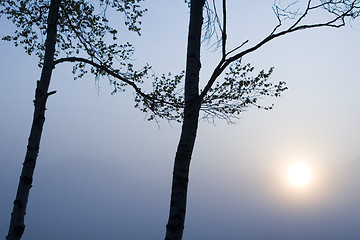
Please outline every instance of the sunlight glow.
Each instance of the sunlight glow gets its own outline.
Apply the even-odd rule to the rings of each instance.
[[[300,162],[295,162],[290,165],[287,170],[287,177],[292,186],[299,187],[304,187],[308,185],[311,181],[312,176],[312,172],[310,168],[306,163],[302,162],[298,161]]]

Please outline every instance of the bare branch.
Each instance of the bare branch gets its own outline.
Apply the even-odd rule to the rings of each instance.
[[[223,0],[223,21],[222,38],[222,58],[225,59],[226,55],[226,42],[227,38],[226,27],[227,16],[226,15],[226,0]]]
[[[310,9],[310,5],[312,0],[309,0],[307,6],[306,10],[305,11],[299,18],[289,29],[292,29],[298,25],[305,17],[308,13]]]
[[[226,64],[226,60],[224,59],[222,59],[218,64],[214,70],[213,73],[210,78],[208,82],[202,91],[199,96],[201,98],[199,99],[204,99],[205,96],[211,88],[212,84],[213,85],[217,78],[225,69],[230,63],[230,62]]]
[[[222,34],[223,31],[217,10],[215,0],[213,0],[212,3],[213,6],[210,5],[208,1],[205,1],[204,10],[205,8],[205,13],[203,27],[202,32],[204,33],[202,37],[203,37],[203,42],[206,42],[206,44],[210,44],[212,40],[214,36],[216,40],[212,43],[209,48],[211,48],[215,46],[215,51],[219,47],[222,42],[222,35],[218,35],[218,28]]]
[[[227,56],[236,51],[242,47],[250,41],[248,40],[245,41],[239,46],[235,48],[227,53],[226,52],[226,56]]]
[[[308,0],[307,6],[304,12],[291,26],[284,30],[277,32],[282,24],[282,19],[287,18],[293,19],[295,16],[299,16],[298,10],[294,11],[289,10],[289,7],[294,5],[292,4],[288,5],[286,8],[282,9],[278,7],[273,8],[275,14],[279,22],[270,34],[257,44],[233,56],[226,59],[221,59],[210,78],[200,96],[203,99],[216,80],[223,72],[229,64],[258,49],[267,43],[281,36],[291,33],[307,29],[311,29],[325,27],[339,28],[345,25],[345,17],[350,17],[353,19],[359,16],[360,12],[360,0],[323,0],[322,4],[311,6],[312,0]],[[300,24],[310,12],[322,8],[326,10],[335,17],[331,19],[323,22],[311,24]],[[247,42],[232,50],[225,55],[227,56],[239,49]]]

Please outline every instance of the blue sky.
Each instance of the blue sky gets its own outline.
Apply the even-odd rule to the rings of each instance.
[[[280,98],[263,101],[276,103],[273,111],[251,109],[241,115],[236,126],[217,121],[216,126],[201,121],[191,166],[187,216],[185,226],[184,239],[291,239],[295,240],[312,239],[359,239],[360,201],[358,174],[360,170],[360,133],[359,82],[358,65],[360,28],[359,21],[340,29],[321,29],[291,34],[268,44],[243,60],[252,64],[259,70],[275,66],[272,81],[286,81],[290,89]],[[72,80],[70,63],[55,68],[50,89],[58,92],[48,100],[45,126],[27,212],[24,240],[39,239],[160,239],[164,236],[169,204],[172,166],[181,125],[162,121],[159,129],[156,123],[144,120],[145,116],[133,107],[131,91],[111,96],[111,88],[105,78],[100,83],[100,92],[91,76],[76,81]],[[5,238],[24,156],[32,118],[35,83],[40,77],[37,59],[26,55],[23,50],[5,42],[0,42],[1,87],[0,92],[1,116],[0,133],[0,237]],[[184,69],[188,18],[188,10],[182,1],[154,1],[147,3],[149,10],[145,18],[141,38],[124,32],[124,37],[136,46],[135,60],[140,64],[149,62],[158,75],[169,71],[177,73]],[[243,3],[229,0],[229,45],[236,46],[249,38],[249,46],[266,36],[277,22],[269,1],[250,1]],[[306,191],[293,190],[283,176],[288,164],[298,158],[304,159],[313,169],[313,181]],[[221,55],[203,47],[201,76],[204,82]],[[1,33],[12,30],[2,17],[0,23]]]

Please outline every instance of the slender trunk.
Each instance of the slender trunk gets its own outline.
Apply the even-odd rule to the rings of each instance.
[[[32,125],[28,142],[26,154],[19,183],[11,217],[8,235],[5,239],[10,240],[19,240],[22,236],[25,229],[24,218],[26,210],[30,188],[32,187],[33,175],[37,158],[43,126],[45,119],[45,107],[48,96],[55,92],[48,93],[49,86],[53,67],[54,56],[56,40],[58,16],[60,0],[51,0],[48,18],[48,25],[44,61],[40,81],[37,81],[37,86],[35,94],[34,107],[35,107]]]
[[[189,28],[188,37],[187,60],[185,83],[185,98],[184,121],[182,126],[182,130],[175,158],[173,173],[172,188],[169,217],[167,226],[166,227],[166,235],[165,240],[181,240],[183,233],[186,209],[186,204],[189,175],[189,170],[191,158],[195,142],[198,125],[198,121],[201,102],[199,95],[199,74],[201,66],[200,61],[201,31],[203,20],[202,12],[204,4],[204,0],[192,0],[191,3]]]

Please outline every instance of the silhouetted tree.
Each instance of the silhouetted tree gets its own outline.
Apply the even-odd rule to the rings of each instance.
[[[24,218],[30,189],[32,185],[33,175],[37,158],[42,131],[45,118],[45,108],[47,97],[56,92],[48,92],[53,66],[53,62],[55,49],[57,28],[59,5],[60,1],[55,0],[51,2],[49,12],[47,34],[45,55],[44,56],[44,64],[41,75],[40,81],[37,82],[37,85],[34,103],[35,108],[34,113],[33,121],[30,134],[25,158],[15,201],[11,218],[8,236],[7,237],[8,240],[16,239],[20,239],[25,229]]]
[[[74,78],[83,77],[88,71],[86,64],[90,65],[90,71],[97,79],[102,76],[107,76],[114,87],[114,92],[124,90],[125,86],[130,85],[138,95],[142,96],[148,102],[152,101],[151,97],[142,92],[138,85],[142,83],[142,79],[147,73],[150,67],[147,65],[138,71],[133,68],[130,59],[134,49],[129,42],[122,45],[115,43],[117,39],[117,30],[109,26],[106,14],[108,7],[125,14],[124,21],[130,31],[134,31],[140,35],[140,19],[146,10],[141,8],[139,4],[142,0],[98,0],[98,6],[94,6],[92,2],[83,0],[79,1],[73,0],[66,1],[56,0],[42,0],[38,1],[28,0],[19,1],[5,0],[0,2],[0,16],[5,16],[15,24],[16,28],[14,35],[3,36],[3,40],[12,41],[17,46],[22,45],[29,55],[34,54],[40,58],[39,65],[42,69],[40,80],[38,81],[35,93],[33,121],[28,142],[26,154],[11,217],[7,240],[21,239],[25,228],[24,220],[30,188],[32,187],[33,176],[39,149],[44,122],[47,98],[57,91],[48,92],[51,76],[55,65],[64,62],[75,62],[73,68]],[[110,35],[113,39],[105,41],[106,35]],[[41,39],[46,35],[45,42]]]
[[[267,43],[286,34],[303,30],[324,27],[338,28],[344,26],[347,18],[354,19],[360,15],[360,0],[322,0],[318,1],[308,0],[301,11],[296,2],[284,7],[276,0],[273,9],[278,22],[269,35],[256,44],[244,49],[244,46],[248,40],[231,50],[227,50],[226,18],[226,0],[222,0],[222,21],[220,21],[216,11],[215,1],[197,0],[184,1],[190,4],[190,18],[188,34],[184,97],[185,103],[183,115],[183,120],[181,134],[175,157],[173,173],[169,219],[166,228],[166,240],[178,240],[182,239],[186,209],[186,204],[190,163],[196,137],[200,112],[204,112],[203,117],[207,119],[222,118],[231,122],[233,118],[248,106],[257,105],[257,99],[262,96],[278,96],[285,88],[283,81],[274,86],[266,81],[271,73],[272,69],[268,72],[261,71],[255,78],[246,76],[254,69],[248,65],[241,65],[241,58],[255,51]],[[206,83],[204,89],[199,90],[199,74],[201,66],[200,55],[200,49],[202,44],[201,37],[205,29],[205,37],[218,36],[218,43],[221,47],[221,57],[211,76]],[[317,13],[323,10],[328,13],[328,18],[322,22],[310,23],[304,21],[310,13]],[[175,102],[180,102],[181,96],[174,100],[176,94],[170,94],[164,93],[164,101]],[[174,115],[168,114],[174,118],[179,117],[178,112],[174,111]],[[216,23],[221,34],[217,33],[214,27]],[[219,78],[225,71],[225,77],[221,82]],[[204,22],[203,11],[207,14]],[[284,20],[291,24],[284,25]],[[263,108],[268,110],[272,106]],[[159,86],[155,82],[155,87]],[[165,109],[169,111],[173,109]]]

